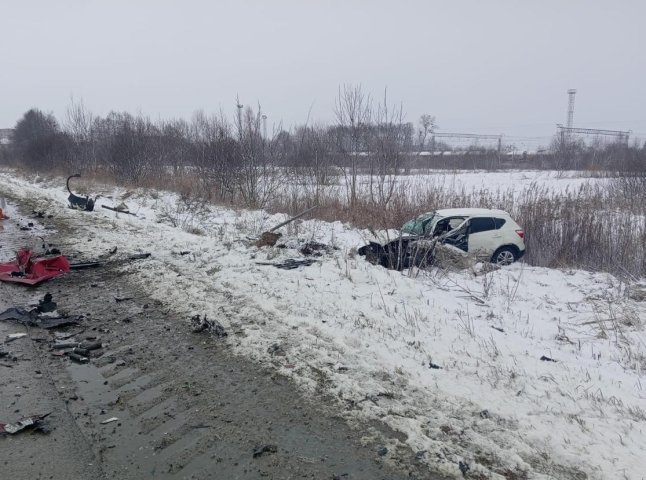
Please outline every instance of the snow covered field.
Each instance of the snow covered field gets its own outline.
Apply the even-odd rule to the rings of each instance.
[[[402,434],[401,439],[433,468],[460,478],[459,462],[468,463],[470,478],[545,479],[643,479],[646,466],[646,385],[642,374],[646,368],[646,302],[633,300],[627,295],[632,287],[607,274],[528,267],[521,263],[487,274],[481,267],[461,272],[393,272],[370,264],[353,252],[364,243],[369,234],[341,224],[311,220],[286,227],[281,241],[287,248],[255,247],[251,240],[286,217],[257,211],[238,211],[208,206],[192,211],[173,193],[137,191],[125,201],[138,218],[98,208],[93,214],[67,209],[64,181],[36,182],[0,172],[0,194],[38,199],[42,209],[77,226],[81,240],[74,247],[91,259],[117,246],[120,252],[152,252],[152,259],[123,267],[133,278],[187,319],[198,313],[217,320],[231,333],[228,338],[238,353],[273,365],[313,394],[332,393],[346,417],[359,420],[380,419]],[[258,263],[301,257],[298,247],[311,239],[337,248],[319,257],[314,265],[286,271]],[[502,178],[501,188],[522,183],[526,172],[454,176],[455,181],[495,188],[494,179]],[[100,199],[97,204],[115,205],[125,191],[116,190],[116,200]],[[549,176],[543,179],[553,185],[562,180]],[[568,178],[569,185],[588,180]]]
[[[601,185],[607,182],[608,178],[585,176],[585,172],[575,171],[523,170],[480,171],[467,170],[436,170],[415,172],[410,175],[399,175],[391,178],[397,190],[402,189],[410,199],[432,190],[441,190],[470,193],[475,192],[485,192],[492,194],[513,192],[516,196],[530,187],[546,188],[555,193],[573,192],[584,186],[591,185]],[[344,198],[346,191],[345,178],[339,175],[335,184],[322,187],[321,194],[332,197]],[[314,185],[291,184],[283,191],[281,195],[298,196],[314,188]],[[370,179],[369,175],[359,175],[357,180],[358,186],[358,195],[369,193]],[[386,184],[391,180],[387,177]]]

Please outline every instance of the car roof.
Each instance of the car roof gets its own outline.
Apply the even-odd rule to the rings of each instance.
[[[452,208],[448,209],[440,209],[435,211],[434,213],[442,217],[463,216],[503,216],[510,217],[509,213],[504,211],[495,209],[475,208]]]

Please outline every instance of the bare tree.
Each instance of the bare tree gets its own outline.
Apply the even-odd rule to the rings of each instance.
[[[275,138],[265,139],[262,133],[262,113],[259,105],[256,112],[248,106],[243,112],[238,102],[238,118],[236,127],[238,131],[240,167],[238,178],[238,189],[243,201],[246,206],[254,208],[263,208],[273,199],[283,183],[284,173],[279,167],[279,161],[278,154],[281,150],[273,148],[277,145]]]
[[[346,186],[346,193],[350,208],[353,210],[356,205],[358,197],[358,176],[361,157],[370,153],[366,149],[366,138],[368,128],[371,122],[372,110],[372,102],[370,96],[364,93],[360,85],[355,86],[345,85],[340,88],[336,99],[335,114],[337,121],[336,138],[338,151],[340,158],[339,166],[343,174]]]

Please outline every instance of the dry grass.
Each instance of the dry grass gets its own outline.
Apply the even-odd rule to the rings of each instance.
[[[438,208],[465,207],[499,208],[508,211],[525,230],[527,247],[526,262],[536,266],[568,268],[581,268],[596,271],[606,271],[633,279],[646,276],[646,176],[638,173],[633,175],[622,175],[604,184],[587,184],[579,189],[562,193],[534,183],[519,194],[511,190],[457,190],[441,185],[430,185],[413,189],[406,181],[398,181],[387,203],[376,201],[367,191],[360,194],[351,208],[343,194],[343,186],[335,190],[308,187],[308,177],[292,175],[280,190],[275,191],[265,208],[271,212],[295,214],[317,204],[319,208],[304,218],[315,218],[326,221],[339,221],[370,230],[398,228],[406,221],[422,213]],[[244,208],[244,200],[233,195],[221,196],[196,171],[179,170],[174,173],[150,176],[137,185],[119,185],[126,188],[135,187],[173,191],[200,204],[204,201],[236,208]],[[105,185],[114,184],[115,180],[110,172],[100,170],[84,176],[84,181],[91,180]],[[61,170],[49,173],[64,174]]]

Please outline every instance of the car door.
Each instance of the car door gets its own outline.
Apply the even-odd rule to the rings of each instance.
[[[497,239],[493,237],[497,234],[495,220],[491,217],[473,217],[469,220],[468,245],[468,252],[478,257],[485,258],[490,258],[493,253],[496,249],[498,245]]]
[[[469,250],[469,220],[462,222],[459,226],[448,233],[443,237],[442,236],[440,242],[452,245],[466,252],[470,251]]]

